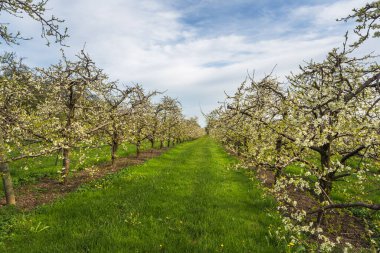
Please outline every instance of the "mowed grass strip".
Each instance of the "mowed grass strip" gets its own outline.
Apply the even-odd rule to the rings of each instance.
[[[264,196],[256,180],[251,180],[243,171],[229,170],[228,167],[235,162],[221,147],[209,138],[205,137],[197,140],[179,145],[161,156],[153,159],[140,166],[131,167],[105,180],[100,180],[80,190],[53,204],[41,207],[31,213],[16,215],[17,221],[11,225],[12,234],[3,245],[6,252],[283,252],[282,243],[278,243],[269,236],[268,227],[279,225],[279,219],[275,212],[274,201]]]

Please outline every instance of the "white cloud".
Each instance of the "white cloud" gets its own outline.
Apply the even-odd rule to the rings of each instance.
[[[359,0],[337,1],[331,4],[312,6],[302,6],[290,12],[288,19],[281,22],[268,18],[259,18],[255,24],[266,35],[264,40],[255,40],[255,34],[250,35],[237,30],[235,34],[224,34],[220,30],[215,37],[211,34],[200,34],[191,25],[182,23],[181,19],[185,14],[180,9],[176,9],[160,1],[147,0],[133,1],[111,0],[107,1],[93,0],[50,0],[51,12],[65,19],[71,38],[67,41],[70,47],[66,49],[71,55],[80,50],[86,41],[86,49],[101,68],[105,69],[112,79],[120,79],[123,83],[138,82],[148,89],[168,90],[168,95],[181,99],[186,115],[201,115],[199,110],[201,106],[206,112],[217,106],[217,101],[222,101],[224,97],[223,90],[231,94],[244,79],[247,71],[255,70],[258,77],[270,72],[277,63],[275,73],[282,78],[305,60],[314,59],[322,59],[329,50],[341,45],[346,25],[333,21],[338,17],[344,16],[354,7],[361,6],[364,2]],[[55,62],[59,54],[57,45],[47,49],[39,39],[23,43],[21,47],[14,47],[19,51],[21,56],[27,56],[29,64],[44,65]],[[38,25],[25,20],[14,23],[23,31],[27,28],[28,33],[36,34],[40,33]],[[306,18],[312,21],[306,32],[298,34],[295,25]],[[289,35],[284,35],[284,31],[289,31]],[[376,44],[369,47],[375,48]]]
[[[337,1],[333,3],[327,3],[318,5],[308,6],[304,6],[297,8],[292,11],[291,16],[296,20],[301,18],[309,20],[316,25],[326,27],[330,27],[334,26],[337,19],[346,17],[354,8],[358,8],[365,5],[368,2],[365,0],[340,0],[342,1]]]

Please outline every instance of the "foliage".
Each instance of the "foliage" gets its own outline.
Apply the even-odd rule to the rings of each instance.
[[[283,220],[286,228],[293,232],[293,244],[301,244],[305,242],[305,235],[314,238],[319,244],[317,248],[321,251],[330,251],[338,244],[342,246],[350,244],[339,237],[333,236],[323,229],[328,221],[326,214],[334,210],[349,208],[366,208],[380,211],[380,204],[377,199],[374,203],[369,196],[378,190],[375,185],[368,188],[368,181],[380,182],[378,164],[380,149],[380,85],[380,68],[374,56],[368,55],[356,57],[356,48],[369,37],[362,34],[360,43],[352,47],[347,47],[347,34],[341,50],[337,48],[330,51],[325,60],[318,62],[311,61],[302,66],[297,74],[290,74],[285,83],[281,83],[271,74],[258,81],[249,76],[232,96],[227,96],[224,105],[212,112],[208,117],[208,132],[223,143],[225,147],[243,158],[247,166],[274,172],[272,191],[279,203],[279,208],[284,214]],[[354,10],[354,14],[348,18],[357,17],[359,22],[371,22],[371,26],[360,25],[354,30],[359,36],[362,29],[377,29],[378,2],[374,2],[359,10]],[[338,190],[345,193],[344,198],[332,199],[332,192]],[[307,203],[297,203],[303,199],[308,199]],[[342,181],[351,182],[343,185]],[[362,19],[370,17],[371,21]],[[369,236],[374,231],[368,231]],[[309,251],[314,249],[309,245]]]

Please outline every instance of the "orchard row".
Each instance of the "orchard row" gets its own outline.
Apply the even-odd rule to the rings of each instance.
[[[77,148],[84,149],[108,144],[110,148],[110,156],[113,164],[120,144],[127,142],[135,145],[138,157],[141,145],[145,141],[149,141],[153,147],[156,142],[160,142],[161,147],[166,146],[196,138],[201,135],[203,130],[198,124],[196,118],[185,119],[179,101],[168,96],[164,96],[159,99],[155,97],[162,94],[156,91],[147,92],[139,85],[128,86],[109,80],[106,74],[96,66],[89,56],[82,51],[75,61],[69,61],[64,55],[59,63],[46,68],[29,68],[16,59],[13,54],[8,54],[2,57],[0,70],[0,167],[3,179],[7,203],[15,205],[15,200],[10,173],[9,163],[16,160],[48,155],[54,152],[61,152],[62,160],[62,167],[61,176],[63,181],[67,181],[70,168],[70,151]]]
[[[371,35],[379,37],[380,0],[354,11],[346,20],[354,19],[358,24],[354,31],[359,36],[350,41],[347,34],[342,47],[331,50],[322,62],[307,62],[296,74],[290,74],[285,81],[280,81],[271,74],[257,81],[251,75],[243,82],[234,95],[227,96],[225,104],[208,115],[208,124],[207,131],[218,139],[230,150],[243,158],[248,167],[273,172],[272,191],[277,198],[280,210],[285,214],[284,219],[285,227],[294,233],[293,242],[298,245],[306,236],[314,238],[319,242],[318,249],[329,251],[336,244],[342,244],[343,240],[336,234],[327,236],[323,228],[328,227],[329,220],[323,218],[335,210],[352,207],[365,209],[380,210],[380,202],[378,185],[380,181],[379,165],[380,157],[380,70],[376,56],[370,55],[359,56],[358,48],[363,47]],[[370,233],[379,228],[374,225],[369,229]]]

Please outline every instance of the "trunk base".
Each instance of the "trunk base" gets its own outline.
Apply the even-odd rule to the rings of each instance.
[[[9,165],[5,163],[0,165],[0,173],[2,174],[2,178],[5,196],[7,205],[16,205],[16,200],[14,191],[13,184],[9,170],[8,166]]]

